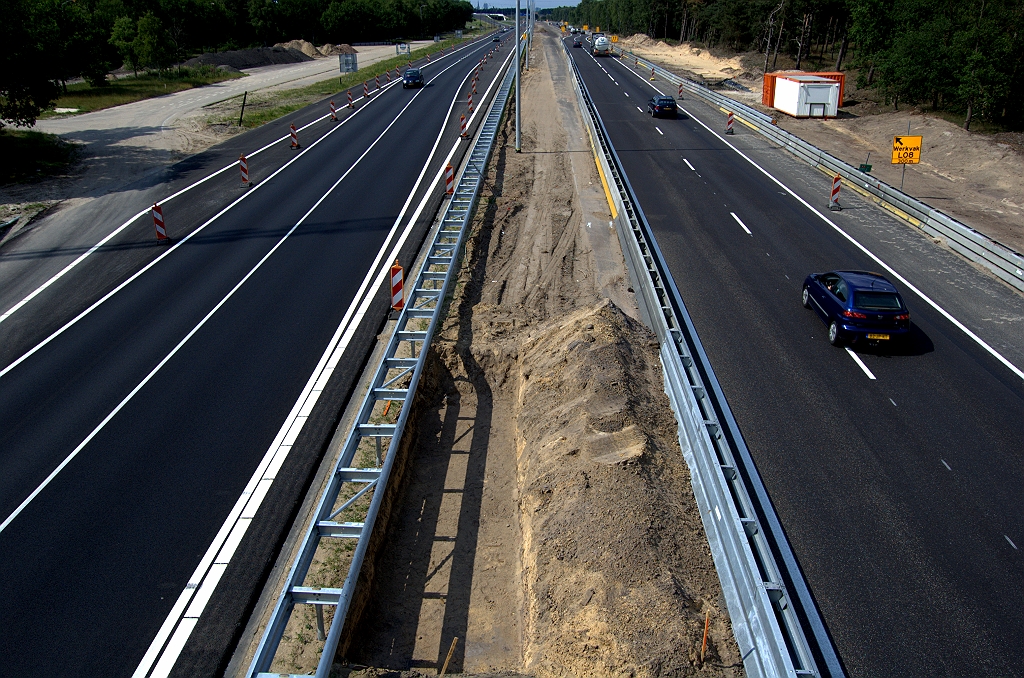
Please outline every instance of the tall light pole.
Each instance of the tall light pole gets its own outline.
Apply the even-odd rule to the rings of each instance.
[[[532,18],[530,14],[531,0],[526,0],[526,6],[528,14],[526,22],[525,31],[527,35],[527,40],[525,60],[525,69],[529,71],[529,56],[531,41],[530,30],[531,26],[530,22]]]
[[[516,0],[516,4],[515,29],[516,33],[515,40],[515,54],[514,58],[516,71],[515,100],[515,152],[521,152],[521,83],[520,50],[521,33],[520,26],[520,0]]]

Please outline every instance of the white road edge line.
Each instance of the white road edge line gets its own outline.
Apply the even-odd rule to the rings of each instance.
[[[742,221],[734,212],[730,212],[730,214],[733,218],[741,227],[748,235],[752,236],[752,234],[748,227]]]
[[[384,262],[374,278],[370,289],[379,289],[390,269],[390,263],[398,254],[432,195],[427,191],[399,239],[387,257],[382,256],[404,216],[404,208],[363,282],[357,294],[317,366],[267,452],[176,602],[132,678],[145,678],[159,656],[159,661],[151,676],[165,676],[170,672],[217,585],[223,572],[251,522],[306,420],[334,371],[373,300],[372,294],[364,296],[357,312],[352,313],[360,296],[366,289],[377,265]],[[437,184],[462,141],[457,139],[429,185]],[[482,97],[483,102],[497,82],[495,78]],[[478,107],[468,121],[468,126],[484,107]],[[418,183],[412,190],[406,208],[419,188]],[[443,127],[435,142],[435,151],[444,131]],[[430,163],[428,158],[420,178]],[[512,59],[511,53],[505,63]]]
[[[421,89],[410,99],[402,110],[387,127],[364,151],[350,167],[331,187],[273,247],[229,292],[172,350],[93,430],[33,491],[0,525],[1,534],[31,502],[78,454],[135,395],[180,349],[212,316],[267,259],[308,217],[334,190],[355,168],[396,122],[423,90]],[[163,255],[106,296],[89,309],[97,306],[135,278],[169,253],[169,251]],[[44,344],[69,327],[70,323],[53,334]],[[438,73],[438,75],[460,63],[460,60]],[[1,372],[0,377],[7,373],[14,365],[13,364]],[[202,227],[204,227],[218,217],[214,217]],[[34,353],[41,345],[29,353]],[[318,140],[308,148],[314,147]],[[239,200],[250,194],[246,193]],[[22,362],[23,357],[15,362]],[[287,164],[278,170],[279,173]],[[199,232],[198,228],[194,233],[189,236]],[[87,312],[83,312],[78,318],[82,316]],[[293,158],[289,163],[293,161],[298,158]]]
[[[696,171],[688,159],[684,158],[684,161],[687,166],[693,171]]]
[[[1024,381],[1024,370],[1016,366],[919,289],[885,262],[783,183],[686,109],[680,106],[681,110],[695,120],[710,133],[719,139],[741,157],[784,190],[888,272],[966,335],[1020,378]],[[647,84],[659,94],[663,94],[660,89],[626,66],[626,70]]]
[[[875,380],[876,378],[866,365],[862,361],[857,354],[848,347],[844,347],[847,352],[867,376],[871,380]]]
[[[0,324],[69,272],[137,220],[147,214],[151,208],[147,207],[134,215],[54,275],[39,287],[9,309],[0,315]],[[158,202],[163,205],[224,172],[236,166],[240,163],[236,161],[202,178]],[[375,91],[366,103],[326,133],[325,137],[345,123],[368,104],[374,101],[380,93],[400,82],[394,81]],[[290,133],[279,138],[246,155],[250,158],[290,138]],[[297,131],[302,131],[330,117],[329,113],[301,126]],[[452,51],[451,55],[474,45],[475,41]]]

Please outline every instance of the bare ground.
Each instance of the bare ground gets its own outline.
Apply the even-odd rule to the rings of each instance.
[[[889,163],[893,135],[908,134],[924,135],[921,164],[907,168],[904,189],[906,193],[968,225],[1019,252],[1024,252],[1024,158],[1020,135],[1010,134],[995,135],[966,131],[959,125],[914,109],[895,110],[876,104],[873,91],[856,89],[855,72],[848,72],[844,107],[837,119],[796,119],[761,105],[762,82],[759,75],[743,68],[741,57],[728,58],[716,57],[686,42],[676,47],[641,36],[624,39],[624,47],[677,73],[708,78],[733,77],[748,88],[749,93],[723,89],[720,93],[776,116],[781,127],[853,166],[864,163],[870,151],[871,174],[898,189],[901,182],[902,167]]]
[[[523,153],[511,149],[512,126],[506,123],[499,139],[448,316],[431,349],[421,389],[422,403],[408,462],[407,481],[374,568],[373,593],[350,641],[341,673],[367,676],[436,674],[457,637],[449,672],[488,675],[742,675],[742,668],[684,462],[675,437],[676,425],[663,388],[656,338],[633,317],[636,311],[590,150],[565,81],[565,67],[554,38],[539,35],[531,70],[524,76]],[[708,654],[702,666],[699,657],[705,612],[712,620]]]

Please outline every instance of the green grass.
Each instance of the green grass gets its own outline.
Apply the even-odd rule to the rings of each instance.
[[[182,68],[180,73],[176,70],[167,71],[163,73],[151,72],[136,76],[122,78],[110,82],[106,85],[98,87],[85,83],[70,85],[67,92],[53,104],[53,108],[77,108],[82,113],[94,111],[185,90],[239,77],[243,74],[222,71],[210,66],[201,66],[194,68]],[[49,110],[42,114],[40,118],[51,118],[65,115]]]
[[[46,177],[65,173],[79,159],[79,146],[64,141],[55,135],[23,130],[0,129],[0,157],[17,160],[13,162],[0,163],[0,184],[22,183]]]
[[[275,92],[270,99],[260,100],[250,96],[251,108],[248,102],[243,119],[243,127],[250,128],[257,127],[289,114],[325,97],[351,90],[354,99],[362,98],[362,82],[370,81],[371,91],[374,87],[373,80],[379,74],[385,82],[384,73],[399,67],[405,67],[408,62],[423,58],[428,54],[438,53],[442,48],[446,50],[479,36],[468,34],[461,39],[449,39],[412,51],[411,55],[391,58],[361,69],[357,72],[346,74],[338,78],[331,78],[297,89]],[[334,102],[339,109],[348,104],[346,99],[342,93],[342,100]]]

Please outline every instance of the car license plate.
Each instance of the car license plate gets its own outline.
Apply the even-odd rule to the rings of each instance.
[[[891,335],[887,334],[873,334],[869,333],[866,337],[870,340],[889,340]]]

